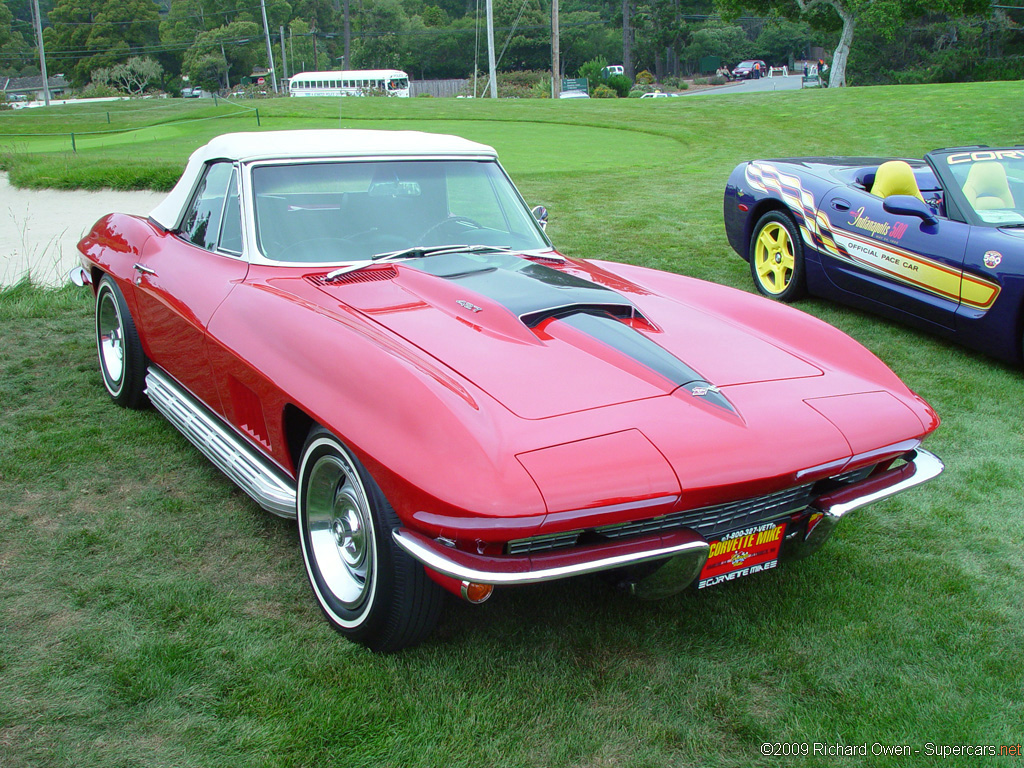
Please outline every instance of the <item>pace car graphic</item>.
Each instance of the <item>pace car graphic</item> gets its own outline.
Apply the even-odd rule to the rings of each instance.
[[[1004,360],[1022,361],[1024,311],[1024,151],[970,147],[934,151],[921,160],[894,160],[886,158],[827,157],[748,161],[736,167],[727,184],[724,201],[725,226],[731,246],[750,263],[755,286],[764,294],[790,302],[805,293],[832,298],[949,336]]]
[[[790,210],[806,244],[846,262],[952,300],[958,300],[978,309],[985,310],[992,306],[1000,290],[999,284],[985,278],[966,274],[908,250],[875,239],[836,229],[825,212],[815,208],[813,194],[804,188],[798,175],[783,173],[771,163],[751,162],[746,167],[746,178],[751,187],[782,201]],[[884,237],[894,231],[901,234],[909,228],[905,222],[898,222],[893,225],[883,224],[868,230]]]

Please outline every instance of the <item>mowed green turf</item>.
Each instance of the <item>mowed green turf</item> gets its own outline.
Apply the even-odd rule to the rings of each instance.
[[[76,290],[42,291],[23,283],[0,294],[0,766],[116,766],[705,766],[1016,765],[1020,758],[932,757],[927,751],[964,745],[1015,745],[1024,740],[1024,615],[1020,589],[1024,561],[1022,372],[929,336],[837,305],[811,300],[799,305],[866,343],[939,411],[944,423],[928,445],[948,463],[945,475],[927,486],[854,513],[816,557],[723,587],[647,604],[609,591],[597,577],[498,592],[482,607],[451,601],[436,634],[420,648],[385,658],[341,640],[321,618],[307,587],[293,524],[267,516],[153,411],[127,412],[109,404],[96,369],[88,293]],[[746,265],[726,244],[721,215],[722,187],[735,162],[756,157],[819,154],[910,155],[948,144],[1024,142],[1024,87],[1020,82],[631,101],[284,100],[258,103],[262,129],[341,126],[449,132],[494,145],[528,202],[550,207],[552,240],[569,255],[643,263],[751,290]],[[53,138],[30,137],[26,113],[0,115],[0,133],[21,132],[3,162],[23,184],[161,186],[172,183],[192,148],[221,131],[255,129],[254,114],[184,101],[159,114],[144,102],[121,106],[109,123],[142,130],[79,142],[79,154],[43,149]],[[31,116],[35,130],[107,130],[106,117],[66,108]],[[765,741],[809,745],[807,757],[763,758]],[[815,755],[813,743],[867,746],[868,758]],[[871,751],[900,744],[920,754],[873,758]]]

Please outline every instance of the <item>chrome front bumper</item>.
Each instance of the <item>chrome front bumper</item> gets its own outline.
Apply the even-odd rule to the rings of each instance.
[[[790,559],[800,559],[816,552],[831,535],[838,523],[849,513],[861,507],[893,496],[937,477],[944,469],[944,464],[937,456],[918,447],[912,454],[905,457],[905,464],[818,498],[811,506],[823,515],[801,541],[787,543],[784,555]]]
[[[671,562],[672,583],[668,584],[662,567],[634,585],[632,591],[642,597],[657,597],[680,591],[696,578],[708,557],[709,543],[697,533],[686,529],[593,546],[576,547],[529,555],[484,555],[463,551],[409,529],[395,528],[392,536],[401,548],[425,566],[445,576],[465,582],[499,586],[536,583],[660,561]],[[814,553],[826,541],[842,518],[859,507],[882,500],[933,479],[943,471],[943,463],[934,454],[919,448],[903,456],[905,464],[820,497],[809,506],[822,516],[801,540],[786,542],[785,555],[796,559]]]

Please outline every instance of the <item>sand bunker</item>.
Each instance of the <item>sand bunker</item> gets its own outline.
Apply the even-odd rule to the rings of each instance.
[[[6,174],[0,173],[0,286],[12,285],[28,274],[36,284],[54,286],[64,283],[69,270],[79,262],[76,244],[101,216],[113,212],[133,213],[147,215],[166,194],[155,192],[26,190],[11,187]]]

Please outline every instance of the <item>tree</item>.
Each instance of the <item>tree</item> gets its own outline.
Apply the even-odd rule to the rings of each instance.
[[[75,85],[85,85],[93,70],[123,62],[135,52],[139,52],[158,42],[158,6],[151,0],[57,0],[49,15],[51,26],[44,29],[44,39],[47,52],[55,65],[51,71],[64,71]]]
[[[289,67],[289,72],[318,71],[329,69],[329,58],[323,46],[317,46],[315,52],[318,60],[314,60],[314,53],[313,34],[309,23],[301,19],[294,19],[289,26],[289,45],[288,49]]]
[[[371,6],[366,6],[360,15],[357,33],[354,41],[352,57],[359,68],[391,68],[404,69],[409,62],[409,38],[410,20],[399,0],[378,0]]]
[[[22,35],[15,27],[15,19],[6,4],[0,4],[0,66],[12,72],[16,72],[29,61],[31,52]]]
[[[990,0],[715,0],[725,16],[735,17],[745,10],[764,15],[776,14],[793,19],[803,18],[815,25],[839,24],[840,30],[839,40],[832,57],[829,85],[835,87],[846,85],[846,67],[855,30],[860,23],[877,31],[887,40],[892,40],[908,21],[927,13],[944,13],[950,16],[987,13]]]
[[[184,56],[183,73],[189,77],[190,82],[200,81],[200,85],[208,90],[216,90],[228,84],[221,76],[229,77],[236,84],[241,77],[251,74],[253,67],[265,59],[264,37],[260,26],[251,21],[237,21],[200,34]],[[214,66],[213,59],[221,61],[220,66]],[[211,73],[219,73],[215,79]]]
[[[162,76],[163,70],[162,66],[152,58],[132,57],[122,64],[117,64],[112,67],[95,70],[92,74],[93,83],[109,84],[130,95],[142,95],[148,85]]]
[[[814,42],[814,34],[807,22],[795,22],[784,19],[773,19],[763,27],[754,44],[757,55],[774,65],[786,64],[792,67],[798,57],[802,57]]]
[[[691,62],[696,62],[706,56],[718,56],[730,66],[752,55],[753,46],[743,29],[737,25],[713,22],[694,30],[690,38],[690,43],[684,50],[684,58]]]

